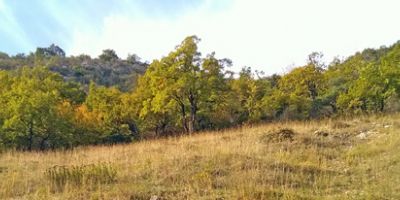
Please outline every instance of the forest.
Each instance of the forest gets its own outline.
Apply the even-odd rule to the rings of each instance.
[[[0,149],[15,149],[31,151],[35,150],[66,149],[81,145],[91,145],[125,143],[149,138],[194,133],[207,130],[216,130],[248,124],[286,120],[302,120],[328,118],[337,116],[396,112],[400,110],[400,41],[388,47],[383,46],[378,49],[369,48],[343,59],[337,58],[328,63],[323,62],[323,53],[313,52],[307,57],[307,64],[295,67],[283,74],[265,75],[248,67],[243,67],[239,73],[231,72],[232,60],[225,58],[217,58],[215,52],[203,55],[198,50],[200,39],[196,36],[189,36],[166,56],[148,63],[144,62],[135,54],[131,54],[125,59],[120,58],[113,49],[107,49],[96,59],[87,55],[67,56],[63,50],[55,44],[45,48],[37,48],[34,53],[11,55],[0,52]]]

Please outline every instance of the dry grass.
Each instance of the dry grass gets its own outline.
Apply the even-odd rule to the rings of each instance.
[[[400,199],[400,123],[400,116],[375,116],[350,119],[279,123],[246,127],[218,132],[203,133],[198,135],[141,142],[127,145],[100,147],[84,147],[69,151],[41,152],[5,152],[0,155],[0,199],[149,199],[153,196],[163,199]],[[281,130],[291,130],[290,139],[270,139]],[[101,180],[103,175],[112,177],[103,181],[84,181],[86,176]],[[62,167],[54,171],[57,165]],[[57,173],[51,177],[50,173]]]

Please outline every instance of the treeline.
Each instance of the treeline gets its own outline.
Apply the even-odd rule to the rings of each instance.
[[[300,120],[350,114],[386,112],[397,112],[400,108],[400,43],[378,49],[367,49],[346,59],[336,59],[328,64],[321,62],[322,53],[311,53],[305,66],[300,66],[283,75],[264,76],[259,72],[254,72],[248,67],[244,67],[238,75],[228,70],[232,63],[229,59],[217,59],[214,53],[204,56],[197,50],[197,44],[201,41],[195,35],[187,38],[168,55],[158,60],[154,60],[147,68],[143,75],[133,81],[131,86],[122,90],[120,85],[99,84],[94,78],[85,88],[85,83],[69,78],[58,71],[54,72],[54,66],[44,65],[12,68],[0,71],[0,146],[7,148],[14,148],[26,150],[40,150],[58,148],[70,148],[78,145],[99,144],[111,144],[136,140],[152,136],[161,136],[224,128],[241,124],[265,121],[296,119]],[[97,59],[108,63],[122,62],[112,50],[107,50]],[[54,59],[63,58],[63,55],[48,55],[42,52],[44,62]],[[7,55],[7,59],[15,60]]]

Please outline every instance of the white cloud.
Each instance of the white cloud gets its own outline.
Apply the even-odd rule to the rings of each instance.
[[[201,6],[177,18],[164,19],[148,17],[139,10],[131,10],[136,14],[122,13],[115,13],[106,17],[100,32],[79,29],[74,31],[72,44],[67,51],[73,54],[86,53],[96,56],[101,53],[102,49],[111,48],[116,50],[119,55],[123,57],[130,53],[135,53],[149,61],[167,54],[188,35],[196,34],[201,38],[200,49],[204,54],[216,51],[217,56],[231,58],[234,62],[236,72],[244,65],[251,66],[256,69],[265,71],[269,74],[282,72],[286,67],[292,64],[302,65],[308,54],[314,51],[323,51],[329,60],[337,55],[346,56],[368,47],[378,47],[383,44],[388,45],[400,39],[400,28],[397,24],[400,14],[397,10],[400,6],[396,0],[382,0],[378,1],[368,0],[338,0],[334,1],[322,0],[283,0],[279,1],[267,0],[235,0],[223,10],[216,11],[211,9],[217,0],[207,0]]]

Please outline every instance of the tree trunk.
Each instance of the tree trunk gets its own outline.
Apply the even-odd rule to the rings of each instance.
[[[332,110],[333,113],[337,113],[337,107],[335,103],[334,102],[330,102],[329,105],[331,106]]]
[[[181,108],[182,122],[182,127],[184,128],[185,132],[190,132],[190,129],[189,129],[186,120],[186,114],[185,105],[181,102],[179,103]]]
[[[127,125],[128,123],[128,127],[131,133],[132,137],[135,137],[133,138],[138,139],[140,135],[139,136],[139,131],[137,126],[135,122],[128,122]]]
[[[379,103],[379,108],[380,112],[383,112],[385,108],[385,103],[384,99],[381,99]]]
[[[191,91],[189,95],[190,111],[190,115],[189,128],[189,132],[190,134],[194,132],[195,130],[196,121],[197,107],[196,100],[192,92]]]
[[[28,141],[29,145],[28,143],[28,150],[31,151],[32,151],[33,143],[33,134],[34,136],[33,129],[33,123],[31,120],[28,125],[28,130],[29,128],[28,132],[29,136]]]
[[[40,145],[40,150],[43,151],[46,149],[46,146],[45,146],[48,139],[49,139],[50,135],[50,132],[46,137],[41,140]]]

